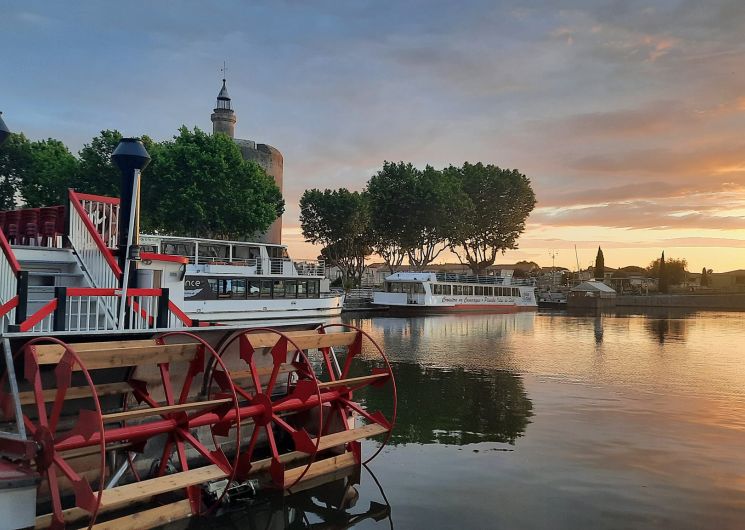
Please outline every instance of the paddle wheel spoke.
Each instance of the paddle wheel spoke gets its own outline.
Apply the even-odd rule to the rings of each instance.
[[[65,354],[55,369],[55,376],[57,384],[57,389],[53,406],[49,422],[49,428],[53,436],[56,432],[57,426],[62,410],[67,391],[71,384],[72,370],[72,360],[68,354]]]
[[[340,395],[332,404],[345,430],[353,429],[348,422],[357,414],[369,422],[386,429],[385,438],[363,463],[367,463],[380,453],[390,439],[397,414],[397,392],[391,364],[382,349],[369,334],[354,326],[346,324],[330,324],[319,327],[319,333],[325,334],[328,329],[339,328],[355,334],[348,345],[340,376],[335,378],[333,370],[329,370],[329,381],[321,384],[330,390],[337,389]],[[357,403],[351,400],[352,394],[363,389],[367,392],[382,392],[389,393],[391,406],[390,419],[380,411],[370,413]],[[372,346],[367,351],[377,352],[380,360],[372,363],[368,360],[369,354],[362,360],[363,340],[367,346]],[[360,374],[360,365],[366,371],[372,371],[369,375],[349,377],[350,373]],[[327,368],[330,363],[330,351],[322,351]],[[328,416],[336,415],[332,409]],[[359,367],[352,370],[355,365]]]
[[[64,528],[64,522],[61,495],[57,476],[54,470],[54,466],[50,466],[45,472],[52,502],[52,509],[54,524],[50,527],[54,528],[56,526],[60,528]]]
[[[24,363],[24,377],[31,391],[25,392],[25,405],[33,406],[36,417],[24,413],[21,418],[28,433],[38,448],[35,460],[36,470],[47,486],[52,513],[48,515],[48,525],[52,528],[64,528],[66,513],[65,503],[71,487],[74,494],[76,506],[88,513],[88,528],[92,527],[98,513],[105,481],[105,467],[106,445],[102,413],[96,388],[86,367],[72,348],[56,338],[45,337],[32,340],[17,351],[13,358],[15,363],[22,358]],[[87,460],[84,474],[63,455],[63,451],[70,451],[69,443],[79,443],[94,450],[89,456],[95,456],[97,447],[99,457],[98,466]],[[59,357],[53,363],[48,360],[43,364],[55,364],[54,371],[42,374],[36,347],[41,343],[57,350]],[[77,407],[66,407],[70,400],[82,398],[93,404],[94,410]],[[73,372],[84,381],[84,387],[77,387],[78,393],[70,398]],[[79,412],[78,420],[70,425],[69,420],[75,410]],[[96,493],[91,487],[89,478],[99,485]],[[51,411],[48,411],[47,399],[52,402]],[[45,390],[44,384],[53,387]]]

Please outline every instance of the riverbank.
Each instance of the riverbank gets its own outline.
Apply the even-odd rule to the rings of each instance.
[[[745,294],[658,294],[654,295],[641,296],[629,295],[620,295],[616,297],[616,307],[653,307],[676,308],[688,308],[706,310],[741,310],[745,311]]]

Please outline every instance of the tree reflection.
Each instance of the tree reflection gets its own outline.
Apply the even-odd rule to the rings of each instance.
[[[687,333],[687,322],[684,320],[669,318],[653,318],[645,321],[645,326],[650,335],[656,339],[659,344],[663,344],[667,341],[671,340],[676,341],[685,341]]]
[[[523,434],[532,414],[532,404],[525,391],[521,377],[509,371],[469,371],[461,368],[445,369],[426,367],[409,363],[395,363],[394,368],[399,399],[397,420],[390,444],[419,443],[425,444],[436,443],[460,445],[486,441],[500,442],[513,444]],[[372,411],[380,409],[386,412],[389,405],[387,397],[378,392],[371,391],[365,394],[361,392],[354,395]]]

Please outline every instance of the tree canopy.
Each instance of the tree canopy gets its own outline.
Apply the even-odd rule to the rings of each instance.
[[[670,286],[675,285],[679,285],[685,282],[687,273],[687,261],[684,259],[677,259],[673,258],[665,259],[665,255],[663,251],[661,257],[651,262],[647,269],[650,276],[658,279],[658,289],[662,292],[667,292]]]
[[[183,126],[173,140],[150,146],[152,161],[142,176],[143,225],[147,230],[215,238],[248,238],[265,230],[283,212],[284,202],[274,181],[254,162],[244,160],[237,145],[226,135],[210,135],[196,128],[191,131]]]
[[[226,135],[210,135],[195,128],[192,132],[183,126],[172,140],[156,143],[144,135],[142,140],[153,161],[143,173],[141,192],[141,225],[143,229],[183,235],[206,237],[247,238],[262,232],[284,211],[284,202],[274,181],[256,163],[243,160],[238,147]],[[0,209],[11,209],[17,206],[37,207],[65,204],[68,188],[72,187],[86,193],[109,196],[120,196],[120,171],[111,163],[111,155],[122,137],[117,130],[104,130],[83,147],[75,158],[61,141],[53,139],[29,142],[22,134],[13,134],[0,149]]]
[[[467,263],[474,274],[482,274],[486,267],[494,264],[497,254],[506,250],[517,248],[517,240],[524,230],[526,219],[535,206],[536,200],[529,179],[517,170],[502,169],[494,165],[490,165],[464,163],[461,168],[450,166],[442,172],[451,175],[459,181],[461,189],[467,198],[464,208],[459,212],[455,229],[449,241],[450,247],[463,263]]]
[[[300,221],[303,235],[308,242],[323,245],[321,257],[340,269],[345,284],[359,285],[364,267],[364,258],[371,254],[370,211],[368,198],[365,193],[351,192],[343,187],[335,190],[327,189],[323,191],[316,189],[306,190],[300,200]]]
[[[418,269],[422,269],[432,262],[447,248],[447,244],[455,228],[458,214],[463,206],[464,198],[458,182],[451,176],[428,166],[423,170],[416,169],[411,163],[400,163],[385,162],[382,169],[368,181],[366,190],[369,197],[371,212],[371,231],[375,250],[386,262],[392,271],[402,263],[404,256],[408,258],[409,264]]]

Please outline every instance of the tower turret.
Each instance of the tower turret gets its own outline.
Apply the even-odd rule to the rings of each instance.
[[[226,86],[226,80],[224,77],[222,87],[217,97],[217,104],[211,116],[211,120],[213,124],[213,134],[218,133],[227,134],[229,137],[234,138],[235,126],[237,118],[234,111],[231,106],[231,100],[228,94]]]

